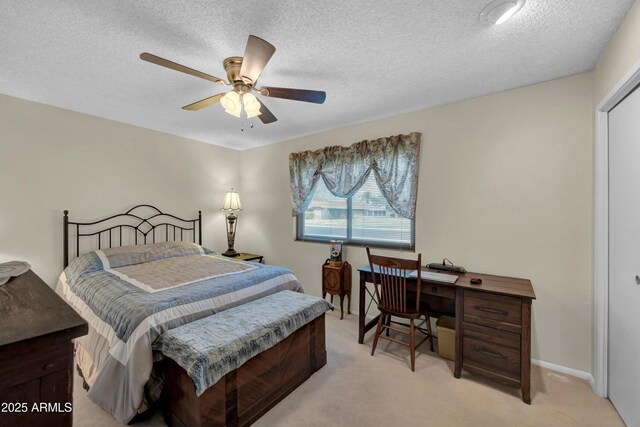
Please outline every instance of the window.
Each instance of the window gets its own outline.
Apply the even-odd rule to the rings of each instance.
[[[311,201],[306,211],[297,216],[297,240],[328,242],[332,240],[341,240],[346,244],[387,248],[400,248],[410,250],[415,248],[414,232],[415,222],[409,219],[400,217],[385,200],[377,185],[372,172],[363,186],[350,198],[339,198],[329,192],[322,179],[319,179]]]
[[[420,133],[414,132],[408,135],[399,135],[357,142],[348,147],[330,146],[314,151],[310,150],[289,154],[289,170],[293,215],[297,217],[296,238],[300,240],[327,242],[333,240],[342,240],[346,245],[372,246],[415,250],[415,219],[420,148]]]

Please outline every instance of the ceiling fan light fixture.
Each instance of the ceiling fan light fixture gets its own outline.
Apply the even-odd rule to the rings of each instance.
[[[260,107],[261,109],[261,105],[257,98],[251,93],[245,93],[242,98],[244,108],[247,118],[251,118],[257,116],[261,114]]]
[[[493,25],[501,25],[515,15],[519,11],[521,10],[525,3],[525,0],[494,0],[483,9],[479,16],[479,20],[482,22]]]
[[[230,91],[219,100],[222,106],[227,113],[236,117],[240,117],[241,111],[241,105],[240,96],[234,91]]]

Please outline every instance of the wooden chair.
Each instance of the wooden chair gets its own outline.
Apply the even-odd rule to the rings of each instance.
[[[417,275],[421,268],[421,253],[416,260],[410,260],[372,255],[368,246],[366,249],[369,262],[372,273],[377,272],[379,274],[372,274],[375,291],[378,302],[378,308],[381,314],[379,319],[374,338],[371,355],[373,356],[380,337],[411,348],[411,369],[415,372],[415,349],[428,339],[430,343],[430,348],[433,353],[433,340],[428,310],[420,307],[420,299],[421,279],[417,280],[416,290],[407,289],[407,280],[412,273]],[[409,343],[397,340],[389,336],[389,329],[409,335]],[[426,335],[423,340],[415,345],[415,332],[416,328]],[[423,315],[426,320],[426,330],[416,327],[415,323]],[[391,321],[391,315],[409,320],[409,325]],[[391,326],[391,323],[408,327],[408,331]],[[384,329],[386,329],[386,336],[382,335]]]

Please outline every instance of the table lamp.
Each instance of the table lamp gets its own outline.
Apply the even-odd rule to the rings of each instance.
[[[234,243],[238,217],[238,214],[242,209],[238,193],[232,189],[225,194],[225,196],[221,210],[224,211],[227,221],[226,225],[228,246],[227,251],[222,255],[231,257],[240,255],[234,249]]]

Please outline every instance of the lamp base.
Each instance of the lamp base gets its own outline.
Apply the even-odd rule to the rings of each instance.
[[[235,257],[240,255],[241,254],[233,249],[229,249],[225,252],[221,254],[224,256],[231,257]]]

